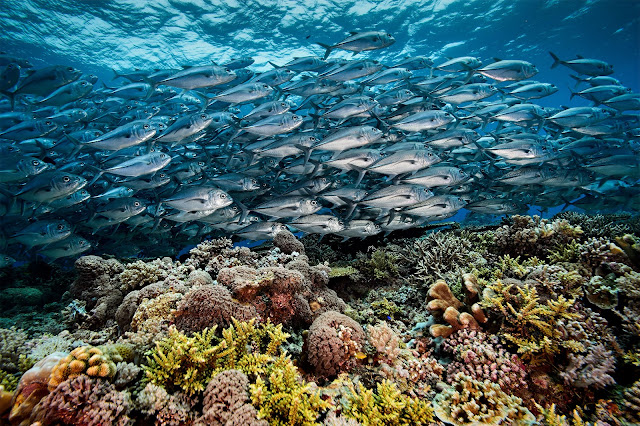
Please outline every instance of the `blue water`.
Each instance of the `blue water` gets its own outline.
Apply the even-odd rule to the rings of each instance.
[[[184,64],[205,64],[212,60],[223,61],[239,56],[253,56],[256,61],[253,71],[269,70],[268,60],[281,64],[297,56],[324,53],[314,42],[334,43],[342,39],[348,31],[379,29],[391,32],[398,42],[386,49],[364,54],[389,64],[405,56],[421,55],[431,57],[438,63],[446,57],[473,55],[486,60],[492,57],[529,60],[540,68],[537,80],[554,82],[562,90],[539,102],[543,106],[567,103],[567,85],[574,85],[565,68],[549,69],[552,61],[547,52],[551,50],[564,59],[580,55],[603,60],[614,65],[614,76],[636,92],[640,89],[640,2],[633,0],[444,0],[418,1],[253,1],[113,0],[109,1],[41,0],[4,0],[0,9],[1,50],[31,59],[36,66],[59,63],[71,65],[109,81],[112,77],[111,68],[121,70],[175,67]],[[349,57],[348,52],[336,52],[331,55]]]

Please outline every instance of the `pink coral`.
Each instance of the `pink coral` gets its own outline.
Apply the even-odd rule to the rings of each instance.
[[[232,318],[243,321],[256,317],[257,313],[253,306],[241,304],[233,299],[228,289],[219,285],[205,285],[193,289],[187,293],[179,303],[175,315],[175,324],[178,329],[191,332],[203,330],[205,328],[215,326],[213,325],[225,326],[231,323]]]
[[[309,362],[313,366],[316,373],[322,376],[334,376],[339,373],[351,369],[356,363],[355,354],[361,350],[366,338],[365,334],[361,326],[354,320],[336,311],[329,311],[319,316],[311,325],[306,343],[307,354]]]
[[[503,391],[507,392],[522,391],[528,386],[525,380],[526,374],[523,364],[516,354],[510,354],[499,345],[495,336],[490,336],[480,331],[461,329],[443,341],[443,350],[451,354],[453,358],[447,369],[447,381],[451,383],[456,373],[461,372],[480,381],[487,380],[499,384]]]
[[[246,426],[267,426],[268,422],[264,420],[257,420],[257,411],[249,401],[249,381],[246,375],[238,370],[226,370],[213,377],[208,384],[205,391],[203,409],[203,416],[197,420],[196,425],[209,425],[213,426],[217,425],[233,426],[231,425]]]
[[[132,424],[132,420],[128,416],[131,405],[129,394],[125,392],[118,392],[113,385],[106,381],[99,379],[93,379],[85,375],[81,375],[61,383],[57,388],[44,398],[36,408],[32,417],[32,421],[39,421],[42,425],[71,424],[79,426],[126,425]]]

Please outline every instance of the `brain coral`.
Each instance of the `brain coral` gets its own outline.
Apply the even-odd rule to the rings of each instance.
[[[361,350],[366,338],[365,334],[361,326],[354,320],[336,311],[328,311],[316,318],[310,328],[306,343],[306,351],[309,362],[313,367],[316,373],[323,376],[334,376],[343,371],[347,371],[355,365],[356,361],[355,354]]]

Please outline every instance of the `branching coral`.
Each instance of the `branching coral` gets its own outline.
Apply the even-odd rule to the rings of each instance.
[[[305,426],[316,425],[320,412],[329,408],[330,404],[322,399],[318,390],[313,387],[311,383],[307,383],[301,380],[298,371],[289,358],[281,356],[269,365],[264,374],[257,377],[255,384],[250,385],[251,399],[254,405],[258,407],[258,418],[267,419],[270,425],[298,425]]]
[[[168,337],[156,343],[156,347],[147,358],[147,365],[143,367],[148,382],[165,387],[169,390],[180,389],[189,396],[202,391],[215,374],[226,369],[237,368],[248,374],[257,374],[263,372],[266,365],[277,355],[280,346],[288,336],[281,328],[270,323],[256,324],[254,320],[243,322],[233,320],[233,325],[222,331],[222,338],[216,337],[215,328],[204,330],[200,333],[196,332],[190,337],[179,331],[174,327],[170,328]]]
[[[559,296],[555,299],[548,299],[546,304],[541,303],[535,287],[519,283],[518,281],[511,282],[496,280],[488,285],[484,290],[481,305],[487,308],[500,317],[503,325],[499,335],[507,341],[515,345],[523,360],[535,364],[551,362],[554,355],[564,348],[571,352],[580,352],[585,349],[583,344],[573,339],[565,339],[560,324],[560,320],[569,320],[577,318],[578,314],[570,312],[570,308],[574,305],[575,300]]]
[[[451,385],[437,395],[433,401],[434,412],[440,420],[457,426],[462,425],[486,426],[502,424],[518,425],[522,426],[532,424],[536,418],[527,409],[522,406],[522,400],[517,397],[508,395],[500,389],[500,386],[487,380],[479,381],[458,372],[454,377]]]
[[[467,329],[463,329],[456,332],[443,342],[443,350],[453,356],[453,361],[447,366],[447,373],[449,384],[453,381],[457,372],[462,372],[472,378],[481,381],[488,380],[499,385],[503,391],[510,393],[517,393],[526,389],[527,384],[525,380],[526,374],[523,364],[515,354],[509,354],[498,344],[496,336],[490,336],[482,332]]]
[[[367,389],[360,383],[355,386],[352,381],[347,381],[348,392],[346,400],[343,404],[344,415],[357,420],[361,424],[365,426],[395,426],[426,425],[434,421],[433,410],[427,401],[420,398],[403,395],[396,385],[392,381],[384,380],[377,384],[377,390]]]
[[[401,253],[403,261],[413,266],[415,277],[424,282],[429,283],[436,279],[449,279],[460,275],[463,270],[470,269],[470,265],[482,261],[481,256],[472,250],[472,245],[468,240],[451,233],[439,232],[434,232],[422,239],[417,239]]]
[[[536,216],[525,216],[515,215],[505,220],[505,224],[494,231],[494,243],[491,249],[500,254],[508,254],[515,256],[546,258],[549,253],[558,247],[565,246],[573,240],[580,237],[583,233],[582,229],[578,226],[574,226],[564,219],[546,220]]]

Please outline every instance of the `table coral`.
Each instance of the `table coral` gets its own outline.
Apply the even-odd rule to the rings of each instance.
[[[365,333],[360,325],[349,317],[334,311],[330,311],[321,315],[312,323],[305,344],[309,363],[313,366],[315,373],[321,376],[334,376],[341,372],[350,370],[357,363],[356,353],[361,351],[366,339]]]
[[[515,426],[533,425],[536,419],[529,410],[523,407],[521,399],[507,394],[501,390],[500,386],[488,380],[481,381],[473,379],[461,372],[455,375],[451,385],[447,387],[434,398],[433,405],[435,414],[441,421],[458,426],[466,425],[481,426],[490,426],[502,424],[509,424]]]

